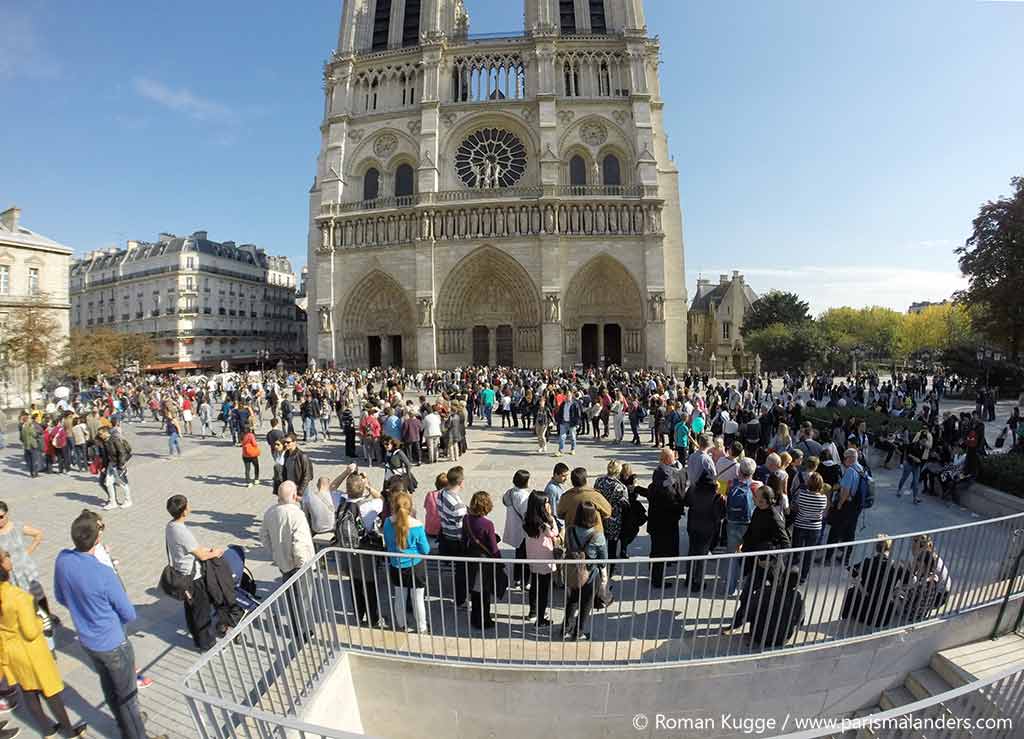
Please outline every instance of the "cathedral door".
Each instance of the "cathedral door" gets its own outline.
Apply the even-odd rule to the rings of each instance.
[[[591,323],[587,323],[582,326],[581,333],[581,347],[582,353],[581,360],[584,367],[596,367],[598,364],[598,332],[599,328],[597,324]]]
[[[513,332],[513,326],[507,325],[499,325],[496,330],[496,365],[510,367],[514,365]]]
[[[391,364],[395,367],[403,367],[402,344],[402,335],[391,335],[389,338],[391,342]]]
[[[479,366],[488,365],[490,361],[489,354],[490,332],[487,326],[478,325],[473,327],[472,338],[472,360],[474,365]]]
[[[611,365],[622,366],[622,335],[621,326],[616,323],[604,324],[603,330],[604,334],[604,358],[605,366]]]
[[[382,351],[381,338],[378,336],[368,336],[368,364],[369,368],[381,367],[382,357]]]

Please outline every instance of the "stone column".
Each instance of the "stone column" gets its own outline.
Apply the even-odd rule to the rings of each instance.
[[[598,367],[605,367],[605,343],[604,330],[605,324],[599,322],[597,334],[598,356]]]
[[[489,344],[489,350],[488,354],[489,360],[489,366],[494,367],[497,363],[496,327],[490,325],[488,338]]]
[[[392,349],[390,336],[386,335],[380,336],[381,346],[381,363],[382,367],[389,367],[393,361],[392,354]]]

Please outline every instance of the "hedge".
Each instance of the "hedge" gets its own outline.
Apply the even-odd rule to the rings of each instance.
[[[868,433],[873,436],[878,434],[883,422],[888,421],[890,430],[894,432],[906,429],[913,433],[919,430],[922,426],[921,422],[902,417],[897,417],[873,411],[863,407],[848,407],[840,408],[817,407],[813,408],[805,408],[802,413],[802,418],[811,421],[819,432],[827,435],[830,430],[834,415],[838,414],[843,420],[844,424],[852,417],[866,421]]]
[[[980,483],[1017,497],[1024,497],[1024,454],[1012,453],[1014,454],[1005,454],[985,455],[980,458],[980,468],[978,478]]]

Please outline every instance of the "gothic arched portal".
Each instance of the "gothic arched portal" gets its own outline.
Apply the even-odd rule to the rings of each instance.
[[[415,366],[416,342],[414,312],[406,293],[392,277],[379,270],[373,270],[357,282],[350,291],[338,315],[342,336],[340,366]]]
[[[576,337],[571,344],[575,349],[576,359],[586,366],[611,365],[634,364],[642,364],[643,346],[644,307],[642,294],[636,281],[622,263],[610,256],[603,254],[592,258],[574,275],[567,288],[563,316],[563,328]]]

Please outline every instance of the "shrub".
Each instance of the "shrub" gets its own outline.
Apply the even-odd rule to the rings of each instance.
[[[1018,497],[1024,497],[1024,454],[1007,454],[985,455],[980,458],[980,468],[978,478],[980,483]]]
[[[923,426],[919,421],[901,417],[895,417],[860,407],[830,408],[818,407],[816,408],[805,408],[802,414],[803,420],[810,420],[821,434],[827,434],[830,429],[833,416],[837,414],[842,418],[845,424],[852,416],[866,421],[868,433],[873,436],[877,435],[884,421],[889,420],[889,428],[893,431],[907,429],[913,434]]]

